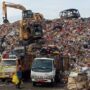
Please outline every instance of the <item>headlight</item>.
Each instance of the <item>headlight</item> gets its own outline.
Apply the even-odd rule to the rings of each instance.
[[[31,76],[31,78],[34,78],[34,76]]]
[[[37,78],[37,76],[33,75],[31,75],[31,78]]]

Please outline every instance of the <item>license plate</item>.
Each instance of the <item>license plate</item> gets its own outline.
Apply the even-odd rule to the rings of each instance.
[[[45,80],[40,79],[35,81],[42,83],[46,81],[47,80]]]

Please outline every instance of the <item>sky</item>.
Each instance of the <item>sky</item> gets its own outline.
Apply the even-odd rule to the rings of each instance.
[[[42,13],[45,18],[48,19],[52,19],[59,18],[59,12],[63,10],[71,8],[75,8],[78,9],[81,15],[81,17],[90,17],[90,0],[5,0],[4,1],[17,4],[20,4],[24,6],[28,9],[32,10],[34,12],[38,12]],[[21,19],[21,14],[22,14],[20,10],[8,8],[7,12],[9,21],[12,22],[16,21]],[[3,18],[2,11],[2,1],[4,0],[1,0],[0,1],[0,23],[2,23],[2,16]]]

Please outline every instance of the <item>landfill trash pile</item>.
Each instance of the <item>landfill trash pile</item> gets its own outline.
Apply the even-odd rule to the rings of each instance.
[[[18,27],[20,26],[18,25],[19,23],[18,22],[14,24],[3,24],[0,26],[0,38],[3,38],[2,46],[4,47],[5,51],[11,51],[13,49],[13,47],[15,47],[16,43],[18,41]],[[4,38],[3,37],[4,37]]]
[[[47,44],[54,44],[60,48],[60,50],[63,54],[64,55],[69,55],[71,57],[75,57],[80,59],[84,59],[82,58],[87,56],[89,57],[89,55],[88,55],[89,53],[87,53],[90,48],[89,45],[88,41],[89,43],[90,39],[90,30],[89,21],[84,21],[81,19],[73,19],[75,20],[71,19],[73,20],[62,20],[52,21],[52,23],[48,24],[46,24],[46,29],[47,27],[45,37],[47,40]],[[87,44],[88,42],[88,46],[87,48]],[[85,46],[86,44],[86,48]]]
[[[81,59],[85,58],[86,57],[90,57],[90,53],[88,53],[90,48],[90,24],[89,26],[90,20],[88,19],[83,19],[85,20],[80,19],[76,19],[66,20],[54,19],[56,20],[50,20],[50,21],[48,20],[44,21],[41,23],[43,27],[44,34],[44,38],[46,41],[45,45],[49,45],[51,44],[55,45],[59,47],[61,53],[62,51],[63,55],[69,55],[70,57],[74,57]],[[14,48],[18,43],[19,37],[19,22],[14,22],[16,23],[8,24],[4,24],[0,26],[0,37],[6,36],[5,37],[5,43],[4,41],[3,45],[5,48],[6,49],[10,49],[10,50]]]

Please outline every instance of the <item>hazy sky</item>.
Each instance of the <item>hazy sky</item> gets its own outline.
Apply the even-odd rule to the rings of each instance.
[[[28,9],[30,9],[34,12],[39,12],[43,14],[45,18],[50,19],[58,18],[59,16],[59,12],[65,9],[74,8],[78,9],[82,17],[89,17],[90,15],[90,0],[5,0],[5,1],[14,3],[21,4],[27,8]],[[20,10],[8,8],[8,17],[9,21],[15,21],[19,19],[21,19],[21,12]],[[3,18],[2,11],[2,1],[4,0],[0,0],[0,24],[2,21],[2,16]]]

